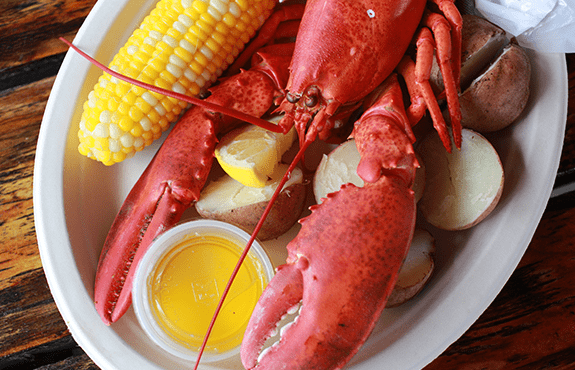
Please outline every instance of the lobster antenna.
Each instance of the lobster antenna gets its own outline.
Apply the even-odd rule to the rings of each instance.
[[[71,48],[91,63],[105,72],[119,79],[129,83],[151,91],[196,105],[211,111],[218,112],[231,117],[256,125],[266,130],[278,133],[283,133],[283,130],[278,126],[263,119],[246,114],[233,109],[222,106],[194,97],[182,94],[155,86],[121,74],[109,68],[84,52],[63,37],[58,38],[65,43]]]
[[[201,357],[205,349],[207,342],[215,324],[216,319],[221,309],[230,289],[232,284],[256,237],[271,210],[275,201],[281,192],[291,173],[299,161],[302,159],[307,147],[314,141],[306,140],[302,145],[278,185],[257,224],[241,255],[221,296],[221,297],[206,333],[193,370],[197,370],[200,362]]]

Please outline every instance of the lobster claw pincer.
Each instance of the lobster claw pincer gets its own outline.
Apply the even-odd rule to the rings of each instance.
[[[340,191],[329,195],[321,205],[312,207],[312,214],[301,221],[302,228],[299,234],[288,246],[289,257],[286,264],[280,267],[256,306],[244,336],[241,354],[244,366],[248,369],[332,369],[342,367],[359,349],[368,337],[376,323],[394,286],[396,278],[409,247],[415,223],[415,203],[413,193],[398,177],[382,176],[379,180],[359,188],[351,184],[343,186]],[[284,332],[277,344],[258,356],[266,340],[276,329],[276,323],[300,300],[301,306],[299,317]]]

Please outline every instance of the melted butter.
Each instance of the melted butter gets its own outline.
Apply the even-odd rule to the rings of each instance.
[[[238,243],[216,235],[194,235],[176,246],[158,262],[148,281],[150,292],[152,310],[159,324],[165,332],[186,347],[196,350],[200,347],[218,303],[242,251]],[[207,352],[224,352],[239,345],[251,314],[267,282],[264,270],[259,260],[250,253],[243,263],[220,312],[206,347]]]

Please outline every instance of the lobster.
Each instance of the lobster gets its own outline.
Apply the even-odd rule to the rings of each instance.
[[[326,139],[340,126],[341,111],[346,116],[361,105],[367,108],[351,132],[362,158],[357,171],[367,184],[361,188],[345,184],[338,193],[329,194],[321,205],[311,207],[311,215],[303,219],[300,234],[287,246],[289,255],[285,265],[280,266],[256,306],[243,340],[241,355],[245,368],[313,368],[330,369],[343,367],[367,339],[385,305],[411,241],[415,222],[415,201],[410,188],[417,165],[412,145],[416,139],[411,129],[428,110],[447,151],[451,151],[451,137],[428,80],[435,51],[444,78],[445,94],[449,109],[454,145],[460,148],[461,132],[458,98],[461,38],[461,18],[452,0],[434,0],[431,6],[443,12],[444,16],[428,9],[426,0],[397,1],[393,0],[376,1],[310,0],[306,3],[288,72],[286,58],[268,56],[264,63],[269,69],[257,67],[227,79],[211,90],[210,102],[234,108],[256,117],[263,115],[274,102],[282,101],[277,110],[286,112],[278,127],[268,128],[285,132],[295,125],[299,134],[300,149],[290,168],[294,167],[315,137]],[[96,279],[96,306],[106,324],[117,320],[130,304],[130,284],[135,266],[155,236],[178,221],[183,211],[197,199],[212,164],[217,135],[238,122],[213,111],[224,111],[212,105],[208,108],[192,107],[178,122],[124,203],[105,242]],[[262,347],[281,317],[296,304],[301,304],[300,316],[275,346],[261,354]],[[410,103],[406,111],[397,74],[402,76],[409,91]],[[406,53],[411,44],[416,44],[416,64]],[[237,94],[237,85],[249,86],[249,93]],[[182,149],[191,146],[203,149],[196,151]],[[281,182],[268,210],[282,187]]]
[[[324,140],[337,125],[334,116],[341,107],[354,106],[376,87],[381,86],[366,100],[369,107],[354,126],[352,133],[361,157],[357,173],[366,183],[361,189],[349,183],[330,195],[319,205],[311,207],[311,215],[301,220],[300,233],[287,245],[288,257],[285,265],[280,266],[255,307],[242,341],[241,360],[246,369],[335,369],[343,367],[357,352],[370,335],[393,289],[399,270],[408,251],[415,225],[415,200],[411,187],[418,164],[412,145],[415,140],[411,127],[420,120],[425,110],[429,110],[446,150],[451,151],[451,139],[428,80],[435,49],[444,78],[455,146],[461,146],[458,92],[460,64],[461,17],[451,0],[436,3],[449,20],[425,9],[426,1],[332,1],[312,0],[307,2],[291,64],[286,98],[278,108],[286,113],[280,124],[287,128],[296,125],[303,150],[318,136]],[[277,332],[277,324],[297,306],[301,307],[297,318],[281,330],[280,340],[262,352],[267,339]],[[411,103],[406,113],[395,69],[403,76],[408,87]],[[404,54],[415,36],[417,47],[417,64]],[[436,45],[430,27],[437,34]],[[374,35],[387,35],[379,40]],[[452,45],[451,32],[455,40]]]

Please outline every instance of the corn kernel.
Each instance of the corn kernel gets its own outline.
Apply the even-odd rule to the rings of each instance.
[[[130,107],[130,105],[125,102],[121,102],[118,107],[117,110],[121,115],[127,115],[129,111]]]
[[[143,131],[142,137],[146,143],[149,146],[148,141],[151,145],[151,141],[153,140],[153,133],[149,131],[145,131],[144,133]]]
[[[131,134],[136,138],[138,138],[142,136],[143,132],[144,132],[142,128],[139,124],[135,124],[131,130],[130,131]]]
[[[137,96],[133,91],[129,91],[122,97],[122,101],[126,103],[130,106],[131,106],[135,103]]]
[[[110,97],[107,103],[108,104],[107,107],[108,110],[113,112],[116,111],[120,103],[120,101],[118,97],[114,96],[112,97]]]
[[[98,160],[104,163],[104,164],[109,163],[110,159],[111,159],[111,155],[110,151],[106,150],[96,150],[95,154]]]
[[[161,105],[163,106],[166,111],[165,115],[166,114],[168,114],[172,109],[174,105],[175,104],[166,97],[160,101]]]
[[[213,27],[217,24],[217,19],[215,19],[208,11],[207,13],[203,13],[200,17],[200,18],[204,23]]]
[[[194,60],[190,65],[191,70],[197,75],[200,76],[203,71],[203,67],[201,64]]]
[[[154,108],[155,109],[150,109],[150,110],[147,114],[148,119],[149,119],[154,123],[158,123],[161,118],[160,114],[159,114],[155,108],[157,106],[157,104],[153,106]]]
[[[121,83],[116,84],[115,93],[117,96],[122,97],[128,93],[129,90],[130,92],[131,87],[129,84],[122,81]]]
[[[143,117],[140,121],[140,125],[145,132],[150,131],[152,128],[152,123],[147,117]]]
[[[159,121],[158,123],[162,129],[162,131],[166,131],[170,124],[168,120],[166,118],[162,117]]]
[[[144,114],[146,114],[150,111],[152,106],[143,99],[140,97],[138,97],[134,105]]]
[[[195,0],[192,5],[193,9],[195,9],[197,13],[201,14],[207,12],[208,8],[208,4],[206,2],[199,0]]]
[[[171,85],[177,81],[177,78],[173,75],[172,75],[167,69],[161,72],[160,73],[160,78],[166,82],[167,89],[170,90],[171,90]]]
[[[166,113],[165,117],[168,121],[173,122],[177,117],[177,115],[176,115],[171,111],[170,111]]]
[[[132,106],[129,111],[129,117],[136,122],[141,120],[144,116],[144,115],[141,110],[136,107],[137,106]]]
[[[80,143],[78,147],[79,153],[87,157],[90,152],[90,148],[84,143]]]
[[[121,151],[120,151],[113,153],[112,160],[114,163],[118,163],[126,159],[127,156],[125,152]]]

